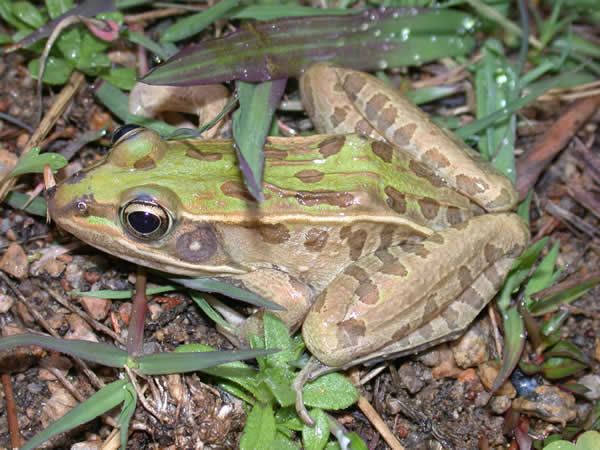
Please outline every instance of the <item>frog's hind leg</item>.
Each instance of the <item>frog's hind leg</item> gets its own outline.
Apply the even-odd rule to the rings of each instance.
[[[452,338],[468,325],[499,289],[512,263],[524,249],[529,239],[529,231],[518,215],[506,213],[480,215],[459,225],[434,233],[421,242],[380,249],[373,253],[361,257],[340,273],[320,296],[306,318],[303,327],[303,336],[308,349],[324,364],[335,367],[343,367],[380,356],[378,352],[396,342],[402,343],[394,352],[412,352],[424,346]]]

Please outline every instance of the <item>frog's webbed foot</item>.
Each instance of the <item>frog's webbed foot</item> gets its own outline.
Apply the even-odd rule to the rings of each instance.
[[[337,370],[320,362],[316,357],[311,357],[307,363],[295,378],[292,384],[292,388],[296,393],[296,403],[295,401],[296,410],[302,422],[311,427],[315,425],[315,422],[308,412],[304,404],[303,397],[303,388],[307,381],[311,381],[322,375]]]

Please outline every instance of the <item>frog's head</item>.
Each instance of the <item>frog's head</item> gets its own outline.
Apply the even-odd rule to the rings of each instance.
[[[188,275],[199,275],[231,271],[238,272],[222,249],[218,236],[212,224],[201,216],[190,214],[182,201],[182,193],[191,182],[186,179],[186,173],[173,171],[178,162],[167,144],[156,132],[142,127],[127,125],[117,130],[112,137],[113,148],[104,160],[93,166],[80,172],[48,191],[48,208],[50,215],[58,225],[87,243],[126,260],[167,272]]]

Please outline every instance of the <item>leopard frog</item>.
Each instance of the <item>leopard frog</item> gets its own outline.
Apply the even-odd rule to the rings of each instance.
[[[287,308],[281,315],[291,329],[302,324],[306,346],[324,365],[342,368],[372,359],[412,352],[459,335],[499,289],[510,267],[529,242],[529,230],[517,215],[510,212],[518,198],[511,182],[450,133],[436,126],[428,116],[393,88],[368,74],[320,63],[309,68],[300,81],[304,105],[321,135],[268,139],[265,147],[264,202],[258,205],[245,188],[231,140],[194,140],[166,141],[149,129],[128,126],[119,130],[113,138],[113,147],[106,159],[61,183],[49,193],[49,212],[56,223],[89,244],[134,263],[181,275],[213,278],[252,291]]]

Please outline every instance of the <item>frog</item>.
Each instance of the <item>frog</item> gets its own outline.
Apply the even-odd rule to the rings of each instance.
[[[268,138],[265,145],[264,202],[258,203],[246,189],[231,139],[189,139],[165,142],[157,132],[138,126],[123,126],[112,137],[112,148],[106,158],[48,190],[48,212],[59,226],[90,245],[134,263],[173,274],[217,280],[247,290],[284,307],[278,314],[292,332],[301,326],[304,341],[313,358],[296,385],[301,399],[301,384],[315,374],[409,354],[460,336],[498,291],[511,267],[530,241],[528,226],[512,211],[519,199],[512,182],[452,133],[440,127],[400,91],[370,74],[324,62],[311,65],[299,79],[302,102],[319,135]],[[246,322],[255,323],[260,311]]]

